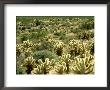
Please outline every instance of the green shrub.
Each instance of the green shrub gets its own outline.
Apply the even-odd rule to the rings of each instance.
[[[71,29],[72,34],[73,33],[76,33],[81,32],[81,29],[77,28],[73,29]]]
[[[30,34],[28,33],[21,33],[20,37],[19,35],[18,37],[21,39],[22,43],[24,41],[28,41],[26,40],[30,39]]]
[[[87,22],[89,21],[82,23],[80,27],[80,29],[88,30],[93,29],[94,29],[94,22]]]
[[[46,42],[42,42],[42,44],[36,49],[39,50],[52,50],[53,48],[52,44],[48,42],[44,41]]]
[[[54,53],[50,51],[46,50],[40,50],[42,51],[38,51],[34,52],[34,56],[33,54],[34,59],[39,60],[37,59],[42,59],[44,62],[45,58],[54,59],[58,60],[58,56]]]
[[[83,39],[88,40],[91,38],[91,33],[85,30],[83,31],[78,33],[76,37],[79,39]]]
[[[25,70],[26,72],[25,68],[19,66],[19,67],[16,68],[16,74],[26,74]]]
[[[62,31],[54,33],[54,35],[61,36],[66,35],[66,33]]]
[[[37,30],[37,34],[36,35],[37,39],[39,39],[48,35],[48,32],[45,30]]]
[[[36,26],[40,25],[42,22],[36,19],[34,22]]]
[[[54,33],[54,35],[59,36],[59,39],[62,40],[66,38],[66,33],[62,31]]]

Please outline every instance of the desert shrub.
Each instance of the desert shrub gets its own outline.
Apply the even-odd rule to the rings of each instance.
[[[20,66],[17,66],[16,69],[16,74],[26,74],[26,69]]]
[[[79,39],[83,39],[88,40],[91,38],[91,33],[87,31],[84,30],[84,31],[78,33],[76,37]]]
[[[48,35],[48,32],[44,30],[38,30],[34,31],[34,32],[30,30],[32,32],[27,31],[26,33],[22,33],[20,36],[20,39],[21,37],[22,41],[25,41],[29,39],[30,40],[35,40],[36,39],[37,40],[44,37]]]
[[[74,33],[74,36],[70,36],[72,35],[66,37],[63,41],[65,44],[68,44],[70,40],[77,39],[76,35]]]
[[[32,32],[30,36],[30,39],[37,39],[38,35],[38,33],[36,32]]]
[[[48,35],[48,32],[45,30],[37,30],[36,36],[38,40],[39,39]]]
[[[66,35],[61,35],[59,39],[59,40],[63,40],[67,38]]]
[[[47,50],[52,51],[53,47],[51,43],[45,41],[43,42],[42,43],[37,49],[38,50]]]
[[[80,25],[80,29],[88,30],[93,29],[94,29],[94,22],[93,21],[91,22],[85,21],[87,22],[85,22]]]
[[[73,33],[76,33],[81,32],[81,29],[77,28],[73,29],[71,29],[72,34]]]
[[[33,23],[37,26],[43,23],[37,19],[36,20],[35,18]]]
[[[67,34],[65,32],[62,31],[54,33],[54,35],[61,36],[59,37],[63,37]]]
[[[41,59],[42,59],[44,62],[45,58],[54,59],[58,60],[58,56],[54,53],[50,51],[46,50],[40,50],[42,51],[38,51],[34,52],[34,55],[33,56],[36,60]]]
[[[19,38],[19,40],[20,38],[22,42],[27,40],[30,39],[30,33],[28,32],[24,32],[26,33],[22,33],[18,36]]]

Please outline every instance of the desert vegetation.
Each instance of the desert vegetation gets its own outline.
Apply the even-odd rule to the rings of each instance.
[[[92,16],[17,16],[16,19],[16,74],[29,74],[33,75],[46,74],[44,75],[53,74],[61,75],[70,74],[81,74],[79,75],[88,74],[92,74],[92,76],[95,72],[95,66],[94,68],[95,63],[94,54],[95,54],[94,45],[94,17]]]

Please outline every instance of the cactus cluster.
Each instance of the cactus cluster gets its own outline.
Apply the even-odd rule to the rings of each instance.
[[[16,36],[17,34],[16,51],[16,74],[30,74],[34,75],[43,74],[47,75],[48,74],[55,74],[59,75],[66,74],[94,74],[95,72],[95,56],[94,38],[94,17],[79,17],[69,16],[65,17],[65,16],[56,17],[52,16],[42,17],[24,17],[20,16],[16,18],[17,23],[16,30],[17,28]],[[20,41],[21,39],[21,43]]]

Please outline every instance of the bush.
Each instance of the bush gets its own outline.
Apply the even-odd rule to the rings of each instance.
[[[43,42],[42,43],[37,49],[38,50],[52,50],[53,48],[52,44],[48,42],[45,41]]]
[[[45,30],[37,30],[37,34],[36,35],[37,39],[44,37],[48,35],[48,32]]]
[[[44,62],[45,58],[54,59],[58,60],[58,56],[54,53],[50,51],[46,50],[40,50],[42,51],[38,51],[34,52],[34,56],[33,54],[34,59],[39,60],[37,59],[42,59]]]
[[[80,27],[80,29],[88,30],[93,29],[94,29],[94,22],[87,22],[89,21],[82,23]]]
[[[59,31],[61,32],[57,32],[53,34],[55,35],[60,36],[66,35],[65,32]]]
[[[19,40],[20,38],[22,42],[27,40],[30,39],[30,34],[27,32],[23,33],[20,33],[22,34],[18,36]]]
[[[71,30],[72,33],[76,33],[81,32],[81,29],[77,28]]]
[[[35,20],[34,23],[36,26],[40,25],[42,22],[38,20]]]
[[[39,39],[44,37],[48,35],[48,32],[44,30],[38,30],[35,32],[31,32],[30,35],[27,36],[27,38],[32,40],[35,39]]]
[[[26,72],[26,69],[24,68],[19,66],[19,67],[16,68],[16,74],[26,74],[25,70]]]
[[[76,37],[79,39],[84,39],[89,40],[91,37],[91,33],[87,31],[84,30],[84,31],[78,33]]]

